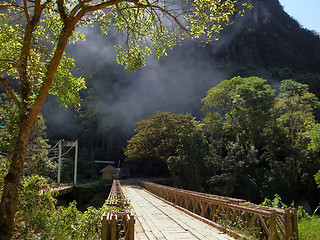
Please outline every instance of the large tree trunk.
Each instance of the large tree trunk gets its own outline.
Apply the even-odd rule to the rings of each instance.
[[[5,239],[10,239],[14,225],[14,219],[17,208],[17,203],[19,195],[18,192],[19,183],[23,173],[24,163],[27,151],[30,134],[32,127],[38,116],[48,93],[62,57],[69,38],[73,31],[74,26],[81,17],[80,15],[78,20],[76,19],[62,29],[59,41],[53,57],[47,71],[46,76],[43,81],[42,86],[32,106],[25,106],[20,112],[20,123],[18,127],[19,131],[14,142],[11,143],[9,158],[12,160],[9,171],[4,181],[4,188],[0,205],[0,240]],[[26,102],[30,101],[30,96],[25,96],[21,90],[22,102]]]
[[[87,9],[79,5],[79,10],[73,14],[76,15],[69,18],[65,15],[63,8],[64,2],[59,0],[57,2],[62,19],[63,17],[64,26],[61,31],[56,48],[47,70],[46,75],[38,92],[35,100],[31,101],[31,93],[32,88],[30,80],[27,77],[28,57],[30,53],[31,40],[34,29],[39,21],[42,9],[40,0],[35,1],[34,15],[26,27],[25,36],[21,52],[19,76],[20,76],[20,88],[21,104],[19,109],[20,113],[20,120],[18,128],[18,133],[14,142],[11,142],[10,146],[9,157],[11,161],[10,169],[4,181],[4,188],[0,205],[0,240],[5,239],[10,239],[14,225],[14,219],[17,208],[17,203],[19,195],[18,190],[20,180],[23,174],[24,163],[28,145],[31,129],[42,107],[48,93],[61,60],[70,35],[71,36],[75,26],[87,12],[97,10],[96,8],[87,10]],[[98,9],[108,6],[102,5],[98,7]],[[34,103],[30,106],[29,101]],[[109,4],[113,5],[114,3]]]
[[[17,207],[17,203],[19,195],[18,189],[21,176],[23,175],[24,160],[26,155],[30,133],[32,126],[26,122],[21,122],[18,134],[13,144],[13,146],[10,150],[10,155],[11,163],[9,171],[4,180],[4,187],[1,200],[0,207],[0,239],[10,239],[14,225],[14,219]]]

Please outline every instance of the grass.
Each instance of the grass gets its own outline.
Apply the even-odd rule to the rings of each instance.
[[[316,215],[311,218],[298,220],[300,221],[298,223],[299,235],[299,240],[320,240],[320,216],[316,216]]]
[[[103,181],[99,181],[99,182],[89,185],[78,186],[81,188],[92,189],[95,193],[95,194],[91,200],[90,198],[89,204],[88,202],[87,206],[92,206],[96,208],[100,208],[105,202],[109,194],[112,184]]]

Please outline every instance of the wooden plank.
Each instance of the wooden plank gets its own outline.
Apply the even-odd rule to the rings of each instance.
[[[123,191],[130,200],[131,204],[136,215],[136,222],[140,222],[145,234],[145,239],[191,239],[212,240],[223,239],[227,240],[234,239],[229,236],[224,234],[220,231],[207,224],[196,219],[159,199],[153,196],[144,190],[136,187],[138,186],[126,186],[122,185]]]

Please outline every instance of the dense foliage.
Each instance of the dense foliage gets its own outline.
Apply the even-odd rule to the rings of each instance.
[[[161,162],[165,162],[169,170],[177,185],[184,188],[198,189],[201,188],[201,175],[203,166],[203,162],[207,148],[207,143],[199,122],[198,122],[190,115],[163,113],[158,113],[149,119],[141,121],[137,124],[136,135],[128,141],[128,144],[125,150],[125,154],[129,161],[143,160],[145,162],[151,161],[154,163],[154,167]],[[158,167],[155,171],[159,171]]]
[[[281,196],[285,202],[309,200],[310,205],[316,206],[318,193],[314,177],[320,167],[319,155],[317,149],[311,147],[319,141],[314,136],[314,129],[318,129],[319,125],[315,120],[314,111],[319,104],[316,96],[308,91],[308,86],[291,80],[282,80],[277,96],[266,80],[256,77],[243,78],[236,77],[229,80],[225,80],[208,91],[207,97],[203,99],[203,109],[206,115],[201,124],[193,119],[190,115],[179,115],[164,113],[158,113],[149,119],[141,121],[138,126],[136,135],[130,140],[125,152],[129,160],[146,159],[150,161],[155,158],[166,162],[177,186],[184,182],[183,187],[192,189],[203,190],[217,194],[243,198],[251,201],[260,202],[266,197],[270,198],[277,193]],[[193,159],[183,162],[177,162],[173,169],[172,159]],[[178,117],[190,121],[191,125],[181,121],[177,121]]]
[[[207,132],[211,148],[211,155],[209,159],[212,164],[212,177],[207,178],[208,189],[224,194],[236,196],[255,201],[259,201],[266,196],[270,197],[276,193],[284,197],[285,202],[289,202],[293,199],[299,201],[307,199],[315,201],[314,195],[316,191],[313,177],[320,166],[317,152],[309,148],[311,141],[312,130],[317,126],[314,115],[314,109],[318,105],[318,101],[314,94],[308,92],[308,86],[291,80],[285,80],[281,82],[278,96],[274,98],[274,91],[263,79],[252,78],[235,78],[221,82],[220,84],[208,91],[208,95],[203,101],[207,117],[204,119],[204,123],[209,127]],[[221,94],[221,87],[227,84],[231,84],[238,79],[239,82],[235,84],[229,94]],[[212,109],[212,103],[216,104],[218,95],[228,109]],[[239,111],[236,118],[230,120],[230,113]],[[256,82],[260,82],[260,87],[249,88]],[[246,116],[240,123],[237,116]],[[210,119],[212,115],[216,118]]]
[[[19,207],[15,219],[14,234],[12,239],[97,239],[101,238],[102,224],[102,215],[109,209],[105,204],[99,209],[90,206],[84,213],[79,212],[76,206],[76,202],[72,202],[68,207],[62,207],[56,208],[56,199],[53,197],[55,193],[49,191],[50,187],[45,179],[40,177],[37,174],[25,179],[21,182],[20,189]]]
[[[32,129],[29,143],[29,147],[27,152],[26,159],[24,166],[24,176],[30,176],[34,174],[38,174],[46,178],[51,181],[55,179],[57,170],[57,164],[54,158],[49,158],[49,148],[48,141],[45,130],[46,130],[46,126],[45,121],[41,113],[37,120]],[[17,120],[17,109],[13,102],[10,102],[5,94],[0,94],[0,116],[1,114],[0,123],[1,127],[0,132],[0,194],[1,197],[4,182],[4,178],[7,173],[9,169],[10,163],[10,159],[8,159],[7,155],[9,151],[10,141],[12,141],[12,137],[16,131],[15,121]]]

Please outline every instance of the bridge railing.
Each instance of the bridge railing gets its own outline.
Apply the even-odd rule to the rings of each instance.
[[[111,207],[111,210],[103,215],[102,224],[102,240],[115,240],[117,239],[134,240],[134,222],[135,224],[134,216],[131,211],[131,208],[128,200],[126,199],[121,187],[119,180],[114,180],[110,193],[108,197],[108,201],[107,205]]]
[[[73,185],[59,185],[59,186],[52,188],[51,191],[58,191],[58,196],[66,194],[72,191],[73,191],[74,187]]]
[[[229,225],[231,227],[236,227],[257,233],[259,234],[259,238],[263,239],[264,238],[273,240],[282,239],[298,239],[297,213],[296,209],[289,208],[287,209],[279,209],[246,203],[245,200],[219,196],[174,188],[139,180],[139,185],[156,195],[168,201],[204,218],[219,224],[221,226]]]
[[[42,186],[42,190],[40,191],[40,195],[42,195],[44,191],[51,193],[55,193],[54,194],[55,197],[63,195],[68,193],[72,191],[73,191],[74,186],[72,185],[60,185],[54,186],[56,185],[52,185],[48,188],[47,186]]]

